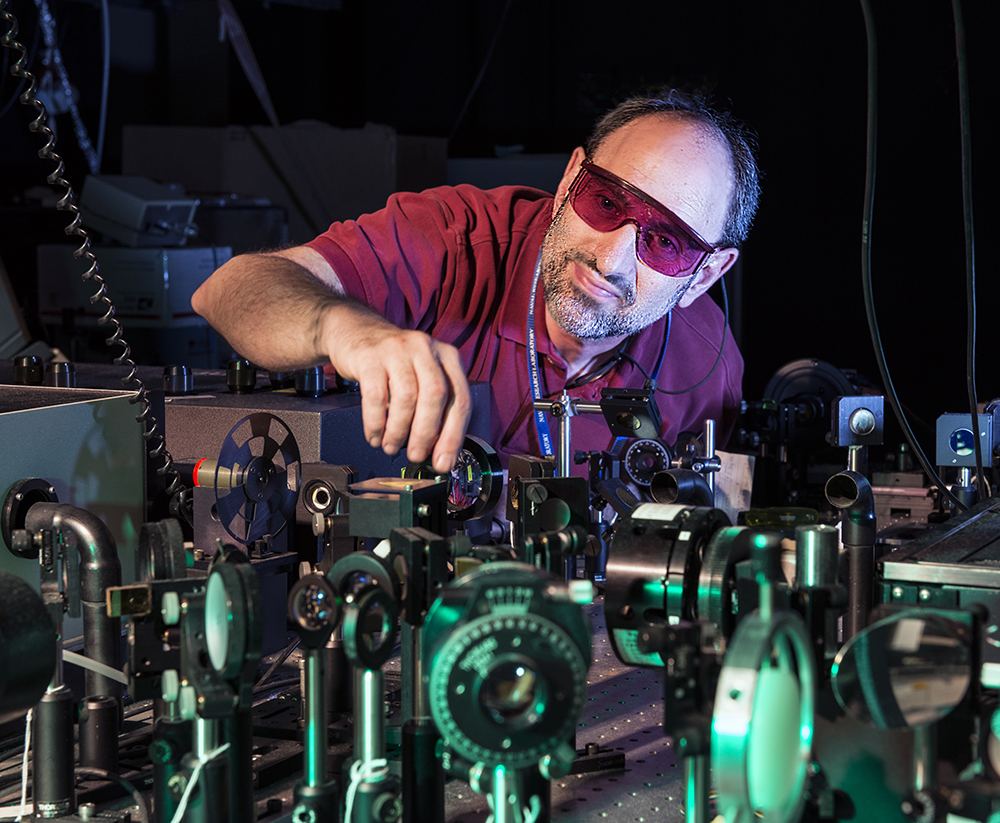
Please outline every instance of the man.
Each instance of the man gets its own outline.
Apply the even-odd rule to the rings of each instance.
[[[722,422],[722,443],[732,426],[741,397],[742,359],[727,333],[722,314],[710,299],[697,300],[736,260],[757,204],[757,173],[749,136],[743,125],[708,108],[702,100],[672,91],[664,97],[631,99],[603,117],[585,147],[575,149],[554,198],[533,189],[506,187],[485,192],[466,186],[393,196],[383,211],[333,226],[308,244],[270,253],[236,256],[195,292],[192,304],[244,357],[268,369],[292,369],[329,361],[337,372],[360,383],[366,440],[392,455],[405,445],[410,461],[431,458],[437,471],[449,470],[462,443],[471,408],[467,380],[491,382],[493,444],[504,458],[517,453],[540,453],[544,426],[536,423],[531,396],[559,397],[565,387],[574,396],[597,401],[602,386],[642,387],[645,375],[658,370],[658,385],[675,394],[658,394],[668,440],[686,429],[700,431],[707,416]],[[603,449],[611,438],[601,417],[581,414],[573,421],[574,449]]]

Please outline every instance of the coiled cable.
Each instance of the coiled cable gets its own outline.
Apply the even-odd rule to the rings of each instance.
[[[67,235],[75,235],[81,239],[81,245],[74,252],[74,258],[86,260],[90,267],[82,276],[84,282],[92,283],[98,288],[89,298],[91,303],[99,306],[105,312],[98,320],[99,325],[111,327],[112,333],[105,341],[107,346],[120,346],[123,351],[112,361],[117,365],[123,365],[130,371],[121,381],[124,389],[136,392],[128,402],[140,405],[140,411],[135,419],[142,425],[142,436],[149,448],[149,457],[163,460],[163,465],[156,470],[159,476],[170,478],[166,491],[171,497],[183,489],[179,476],[153,413],[143,384],[137,373],[138,367],[131,357],[131,350],[124,338],[121,324],[115,317],[115,307],[108,296],[105,282],[98,272],[98,261],[90,249],[90,237],[82,226],[79,208],[75,205],[73,188],[64,175],[64,163],[55,150],[56,136],[47,124],[47,114],[44,104],[37,98],[35,77],[26,69],[27,51],[17,39],[18,27],[17,19],[9,9],[7,0],[0,0],[0,13],[8,25],[8,30],[0,39],[3,46],[16,52],[19,56],[10,70],[13,75],[27,81],[27,88],[19,97],[20,102],[35,109],[38,115],[29,125],[29,131],[43,135],[47,142],[38,152],[38,156],[55,164],[56,168],[46,177],[46,182],[64,189],[66,194],[57,202],[57,208],[73,215],[72,221],[64,230]]]

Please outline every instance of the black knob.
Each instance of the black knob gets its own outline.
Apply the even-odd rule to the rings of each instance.
[[[326,387],[326,376],[321,366],[315,366],[296,373],[295,378],[295,384],[296,392],[299,396],[306,397],[318,397],[325,393]]]
[[[64,362],[51,362],[46,365],[45,370],[44,381],[45,385],[53,387],[76,387],[76,378],[75,367],[72,363]]]
[[[14,360],[13,373],[14,384],[27,386],[36,385],[41,385],[43,381],[43,367],[42,362],[38,356],[23,356]]]
[[[295,373],[291,371],[269,371],[269,380],[273,389],[281,389],[294,387],[295,383]]]
[[[256,385],[256,367],[244,359],[229,360],[227,367],[227,375],[226,379],[228,390],[233,393],[249,393],[253,391]]]
[[[343,378],[340,374],[336,374],[336,390],[340,393],[346,393],[359,392],[359,382]]]
[[[169,396],[186,394],[192,391],[194,386],[192,371],[188,367],[183,366],[168,366],[164,367],[163,382],[164,393]]]

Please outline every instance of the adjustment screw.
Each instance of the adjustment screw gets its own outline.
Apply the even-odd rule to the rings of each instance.
[[[315,810],[305,805],[297,805],[293,811],[291,817],[292,823],[316,823],[317,818]]]
[[[168,791],[172,798],[176,800],[180,799],[187,787],[188,779],[186,775],[178,772],[174,774],[168,779],[167,786]]]
[[[16,530],[12,532],[12,549],[14,553],[21,554],[32,550],[33,546],[33,542],[31,534],[26,530]]]
[[[376,799],[372,809],[374,819],[380,823],[394,823],[400,819],[402,812],[402,808],[400,799],[397,795],[389,793],[383,793]]]
[[[161,601],[161,615],[163,622],[166,626],[173,626],[178,624],[180,620],[181,609],[179,596],[177,592],[168,591],[163,594]]]
[[[567,584],[569,600],[578,605],[588,605],[592,603],[596,592],[594,585],[590,580],[581,580],[570,580]]]
[[[176,752],[176,747],[171,741],[164,739],[159,739],[152,742],[148,749],[148,755],[151,761],[162,765],[169,763],[173,760]]]

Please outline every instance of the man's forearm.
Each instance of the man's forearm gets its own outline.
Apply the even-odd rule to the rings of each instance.
[[[325,351],[324,330],[331,312],[352,310],[367,314],[368,310],[337,292],[294,261],[275,254],[240,255],[221,267],[193,295],[192,306],[244,357],[264,368],[278,370],[301,368],[327,361],[331,352]]]
[[[335,273],[319,255],[304,246],[273,254],[241,255],[217,270],[192,296],[192,307],[218,330],[242,356],[271,371],[301,368],[329,360],[341,375],[360,383],[364,433],[369,444],[394,455],[406,443],[409,458],[417,462],[431,457],[437,472],[449,472],[462,443],[471,410],[471,400],[461,356],[455,347],[439,342],[422,332],[400,329],[366,307],[345,296]]]

